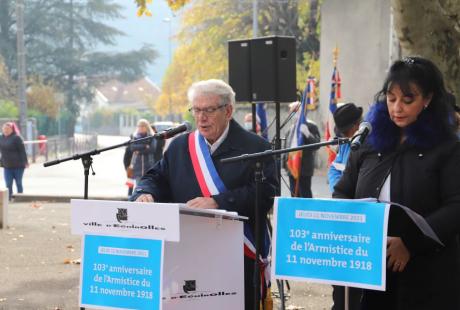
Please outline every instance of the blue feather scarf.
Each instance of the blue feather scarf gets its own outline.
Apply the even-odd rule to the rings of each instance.
[[[386,103],[381,102],[372,105],[366,117],[366,121],[370,122],[372,126],[372,131],[366,142],[371,145],[373,149],[379,152],[386,152],[394,150],[399,144],[402,129],[400,128],[390,119]],[[405,144],[423,149],[428,149],[450,138],[451,134],[442,127],[441,121],[437,121],[434,115],[427,110],[423,110],[419,115],[416,121],[412,124],[403,129],[406,136]]]

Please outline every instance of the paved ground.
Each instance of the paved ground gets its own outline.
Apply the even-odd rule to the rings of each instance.
[[[0,230],[0,242],[1,246],[0,257],[1,266],[0,270],[0,309],[78,309],[78,301],[79,265],[68,263],[80,257],[80,237],[71,235],[69,226],[70,220],[70,204],[28,203],[12,203],[10,207],[10,222],[9,229]]]
[[[24,177],[24,193],[29,195],[73,196],[83,198],[84,190],[84,172],[81,160],[70,160],[56,165],[44,168],[42,164],[32,164],[29,169],[26,169]],[[122,161],[124,149],[120,148],[107,151],[93,157],[93,168],[96,175],[89,175],[89,198],[96,197],[119,197],[127,195],[126,176]],[[127,141],[126,137],[119,137],[103,136],[98,139],[99,145],[99,149]]]
[[[72,262],[80,257],[80,237],[70,235],[70,203],[32,202],[15,202],[9,205],[9,227],[0,231],[0,309],[78,309],[78,291],[80,267]],[[79,161],[69,161],[56,166],[45,168],[40,164],[33,164],[26,172],[24,181],[25,195],[70,196],[83,197],[83,170]],[[123,150],[112,150],[94,157],[95,176],[90,176],[89,197],[124,197],[126,192],[124,171],[122,164]],[[290,282],[291,288],[285,309],[329,309],[331,305],[331,290],[329,286],[316,284]],[[313,179],[313,192],[316,197],[328,197],[329,194],[324,176],[318,175]],[[125,141],[125,138],[105,137],[101,142],[100,148]],[[274,298],[275,309],[279,309],[280,299]],[[283,186],[283,195],[287,195],[287,190]],[[276,285],[273,289],[276,296]],[[0,187],[5,185],[0,181]]]

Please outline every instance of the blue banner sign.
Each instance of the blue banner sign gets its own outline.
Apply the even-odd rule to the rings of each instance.
[[[273,273],[277,279],[308,281],[380,290],[385,290],[386,246],[387,229],[389,205],[381,203],[351,200],[313,199],[297,198],[277,198],[275,204],[275,215],[273,249]]]
[[[161,309],[161,304],[163,245],[163,240],[153,240],[89,235],[84,235],[81,282],[81,307],[104,307],[130,309]]]

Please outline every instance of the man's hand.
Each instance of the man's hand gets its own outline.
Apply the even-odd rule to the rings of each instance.
[[[218,207],[217,203],[216,202],[213,198],[205,197],[198,197],[188,201],[186,205],[191,208],[204,209],[217,209]]]
[[[152,195],[150,194],[142,194],[134,201],[137,202],[154,202],[154,199]]]
[[[400,237],[387,237],[387,268],[392,270],[394,272],[402,272],[405,268],[410,259],[410,253],[406,247],[404,243]]]

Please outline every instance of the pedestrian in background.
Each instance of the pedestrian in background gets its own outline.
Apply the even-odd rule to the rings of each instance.
[[[140,179],[145,173],[149,169],[154,165],[155,161],[155,147],[156,145],[153,137],[142,141],[135,142],[130,145],[130,149],[132,153],[130,165],[133,171],[133,179],[135,179],[137,184]],[[154,132],[149,122],[145,119],[140,119],[137,124],[137,128],[135,133],[133,135],[134,140],[145,138],[149,136],[153,136]]]
[[[163,156],[163,153],[165,145],[165,139],[153,139],[154,152],[153,156],[154,162],[155,165],[158,161],[160,161]],[[158,133],[156,127],[152,124],[151,127],[153,131],[154,134]]]
[[[127,179],[126,184],[128,187],[128,197],[132,195],[133,190],[134,186],[133,173],[133,169],[134,168],[130,167],[133,153],[130,148],[129,144],[125,149],[124,155],[123,158],[123,162],[124,168],[127,174]],[[133,138],[133,134],[130,135],[130,140],[134,139]]]
[[[0,137],[0,142],[1,162],[4,169],[4,179],[9,192],[9,200],[12,200],[13,188],[13,182],[16,182],[17,192],[19,193],[23,193],[23,186],[22,181],[25,168],[28,167],[28,161],[23,140],[19,134],[16,124],[12,122],[7,122],[2,127],[2,134]]]
[[[355,133],[358,129],[362,118],[363,110],[361,107],[357,107],[354,103],[345,103],[338,106],[333,115],[335,126],[337,136],[344,138],[352,138]],[[332,193],[335,185],[342,175],[346,165],[350,152],[350,144],[341,144],[338,149],[337,155],[335,159],[332,163],[328,171],[328,182]]]
[[[252,113],[246,113],[244,117],[244,128],[249,131],[254,132],[253,129],[252,117]],[[261,134],[261,130],[260,121],[258,117],[256,115],[256,129],[255,133],[259,135]]]
[[[372,105],[366,118],[372,125],[372,131],[359,150],[351,153],[343,175],[334,188],[333,198],[361,199],[371,197],[404,205],[424,218],[443,244],[439,244],[423,234],[418,227],[401,208],[392,205],[388,222],[386,288],[382,291],[364,289],[360,305],[353,305],[348,309],[460,309],[460,245],[458,236],[460,229],[460,147],[456,134],[456,126],[453,109],[448,97],[441,72],[431,61],[418,57],[408,57],[397,61],[391,66],[382,88],[376,96],[376,103]]]

